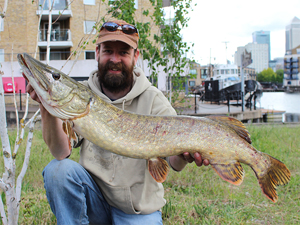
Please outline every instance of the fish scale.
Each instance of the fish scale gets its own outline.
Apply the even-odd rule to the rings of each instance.
[[[140,115],[125,111],[105,102],[90,89],[67,76],[60,71],[36,60],[27,54],[18,54],[18,60],[23,70],[24,75],[35,90],[44,106],[54,117],[58,117],[64,121],[64,130],[69,137],[69,141],[78,134],[102,148],[123,156],[148,160],[148,171],[157,182],[163,182],[166,178],[170,167],[164,158],[170,156],[177,155],[187,152],[193,154],[198,151],[204,159],[208,159],[212,167],[221,178],[235,185],[240,185],[244,177],[244,170],[240,163],[244,163],[252,168],[263,192],[271,201],[276,202],[278,198],[276,190],[277,186],[288,184],[291,174],[287,167],[280,161],[265,153],[256,150],[251,144],[250,135],[243,123],[231,117],[223,116],[194,117],[186,116],[162,116]]]

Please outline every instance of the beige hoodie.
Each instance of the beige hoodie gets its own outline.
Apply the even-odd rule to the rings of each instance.
[[[129,214],[150,214],[160,209],[165,204],[164,191],[162,184],[156,182],[149,173],[147,167],[147,161],[143,159],[134,159],[118,155],[101,148],[86,140],[83,140],[80,153],[80,163],[92,176],[100,188],[103,195],[109,204]],[[109,98],[102,93],[97,77],[97,73],[93,72],[88,81],[88,86],[100,96],[104,100],[124,110],[146,115],[176,115],[175,111],[162,93],[156,88],[152,86],[140,68],[134,69],[134,84],[132,89],[127,95],[122,98],[112,102]]]

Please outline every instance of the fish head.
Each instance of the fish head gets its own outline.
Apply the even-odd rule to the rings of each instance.
[[[41,102],[48,112],[54,116],[63,119],[72,119],[76,118],[85,113],[90,104],[92,94],[87,87],[74,80],[62,72],[35,59],[29,55],[25,53],[23,54],[18,54],[18,61],[23,71],[25,77],[34,89],[41,101]]]

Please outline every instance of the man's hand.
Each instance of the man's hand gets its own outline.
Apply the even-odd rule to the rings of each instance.
[[[200,167],[200,166],[205,165],[205,166],[209,165],[209,160],[207,159],[202,159],[201,155],[197,152],[194,154],[194,158],[189,152],[185,152],[185,153],[179,155],[173,156],[170,157],[170,163],[174,170],[179,171],[180,171],[185,167],[187,163],[191,163],[195,161],[196,165]]]
[[[194,153],[194,156],[193,156],[188,152],[186,152],[178,156],[180,157],[189,163],[193,163],[191,162],[195,161],[196,165],[199,167],[203,165],[203,164],[208,167],[209,163],[208,159],[204,159],[204,161],[201,156],[198,152]]]
[[[42,103],[41,102],[38,96],[35,91],[31,85],[32,84],[28,84],[26,87],[26,91],[34,101],[37,101],[38,103]]]

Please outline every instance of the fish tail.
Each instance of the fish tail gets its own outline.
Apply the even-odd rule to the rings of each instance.
[[[278,199],[278,196],[276,191],[277,187],[278,186],[282,185],[286,185],[290,180],[290,176],[291,176],[289,169],[285,166],[285,164],[273,157],[266,154],[266,157],[269,157],[270,161],[270,165],[267,171],[267,173],[262,173],[264,174],[260,175],[252,168],[254,170],[263,193],[271,200],[275,203]]]

